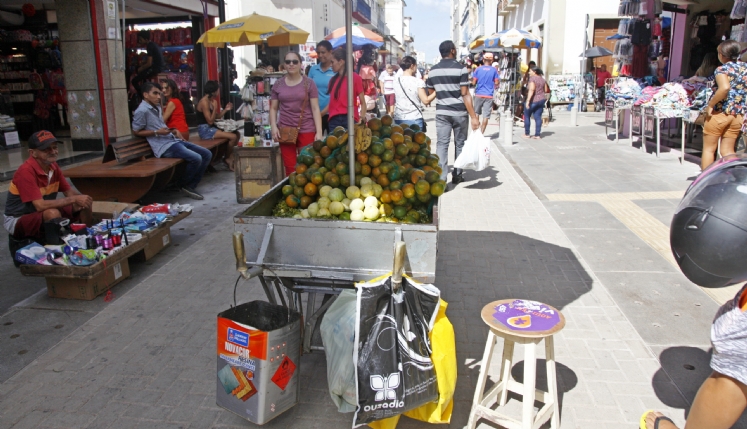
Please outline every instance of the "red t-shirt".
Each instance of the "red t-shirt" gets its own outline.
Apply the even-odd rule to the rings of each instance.
[[[328,89],[330,97],[329,110],[329,118],[339,115],[347,115],[347,76],[340,81],[338,78],[334,83],[330,82]],[[359,108],[360,106],[360,94],[364,92],[363,82],[361,77],[357,74],[353,72],[354,104],[355,102],[354,117],[355,122],[359,122],[360,118]],[[339,84],[339,92],[337,90]]]
[[[187,124],[184,110],[183,105],[178,98],[171,98],[169,102],[175,104],[175,109],[171,114],[166,124],[170,128],[175,128],[181,133],[189,135],[189,128]]]
[[[25,214],[33,213],[37,211],[32,202],[40,199],[51,200],[56,199],[57,193],[69,191],[70,187],[58,165],[54,162],[50,167],[50,174],[44,172],[36,160],[29,157],[16,171],[9,187],[6,202],[5,214],[14,217],[19,217]]]
[[[596,75],[597,83],[596,81],[596,86],[597,88],[604,87],[606,83],[606,79],[611,78],[612,76],[610,72],[606,71],[597,70]]]

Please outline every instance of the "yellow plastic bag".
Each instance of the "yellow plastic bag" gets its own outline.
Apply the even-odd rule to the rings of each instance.
[[[446,315],[447,304],[442,298],[440,306],[433,328],[429,334],[432,348],[432,353],[431,357],[434,364],[438,384],[439,398],[437,403],[428,403],[403,414],[409,417],[430,423],[450,423],[453,407],[453,396],[455,391],[457,376],[457,368],[455,338],[453,327]],[[370,427],[374,429],[395,429],[401,415],[397,415],[390,418],[369,423]]]

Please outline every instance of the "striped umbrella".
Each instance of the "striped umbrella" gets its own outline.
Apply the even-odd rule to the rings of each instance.
[[[520,48],[541,48],[542,42],[540,38],[526,31],[513,28],[492,35],[486,38],[483,45],[487,48],[502,46],[512,46]]]
[[[379,47],[383,45],[383,37],[372,31],[358,26],[352,26],[352,35],[353,49],[358,50],[367,45],[372,45],[376,47]],[[333,31],[324,38],[328,40],[334,48],[345,45],[346,41],[346,35],[345,28],[341,27]]]

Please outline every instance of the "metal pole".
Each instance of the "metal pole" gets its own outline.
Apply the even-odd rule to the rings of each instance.
[[[588,40],[588,34],[589,16],[587,13],[585,16],[584,39],[583,51],[583,56],[581,72],[581,81],[582,87],[581,96],[581,102],[577,103],[577,109],[580,113],[581,109],[581,103],[585,103],[586,89],[586,83],[584,77],[587,65],[585,52],[586,52]]]
[[[345,0],[345,17],[346,39],[346,63],[347,89],[347,103],[348,109],[347,113],[348,135],[349,165],[350,184],[355,186],[355,148],[354,111],[355,107],[354,100],[353,58],[352,53],[353,49],[352,40],[352,0]]]
[[[222,77],[220,90],[221,100],[224,106],[229,101],[230,83],[230,70],[228,62],[228,46],[219,49],[221,65],[221,73]],[[224,0],[218,0],[219,18],[220,25],[226,21],[225,2]]]

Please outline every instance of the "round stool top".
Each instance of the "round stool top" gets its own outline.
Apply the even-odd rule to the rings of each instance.
[[[544,337],[552,335],[560,331],[565,326],[565,319],[562,313],[553,307],[536,301],[516,299],[506,299],[492,302],[483,307],[481,314],[483,321],[493,330],[521,337]]]

